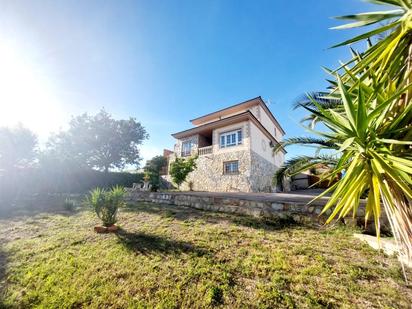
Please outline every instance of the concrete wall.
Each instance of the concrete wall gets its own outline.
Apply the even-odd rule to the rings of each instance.
[[[251,148],[251,150],[255,152],[265,159],[266,160],[275,165],[277,165],[275,156],[273,154],[272,149],[270,146],[270,139],[263,134],[263,133],[254,123],[250,122]]]
[[[282,141],[283,135],[281,129],[274,123],[266,111],[259,105],[260,106],[256,106],[258,110],[257,112],[258,118],[257,116],[258,119],[262,124],[278,141]]]

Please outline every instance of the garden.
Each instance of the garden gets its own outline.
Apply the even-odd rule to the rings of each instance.
[[[202,211],[184,207],[141,203],[124,205],[117,214],[117,233],[94,233],[92,229],[102,223],[92,208],[75,203],[65,210],[13,215],[0,219],[1,262],[1,307],[47,307],[103,307],[132,308],[224,307],[294,308],[317,307],[409,308],[412,297],[412,288],[405,283],[400,265],[396,258],[372,249],[352,236],[353,230],[341,225],[319,226],[295,225],[291,222],[278,222],[262,221],[249,217]],[[406,275],[412,280],[410,269]]]

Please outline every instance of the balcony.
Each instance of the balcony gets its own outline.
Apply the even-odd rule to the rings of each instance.
[[[198,148],[198,155],[200,156],[205,155],[212,154],[213,150],[213,146],[205,146],[207,147]]]

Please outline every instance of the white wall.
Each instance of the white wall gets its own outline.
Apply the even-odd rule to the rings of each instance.
[[[264,109],[263,109],[261,105],[257,106],[258,110],[256,113],[258,116],[255,115],[265,128],[279,141],[281,141],[283,136],[281,129],[275,124]],[[276,134],[275,131],[275,127],[276,129]]]
[[[275,165],[279,167],[283,162],[284,158],[284,154],[282,152],[278,152],[275,156],[270,145],[270,140],[254,123],[250,122],[250,133],[251,149],[265,159]]]

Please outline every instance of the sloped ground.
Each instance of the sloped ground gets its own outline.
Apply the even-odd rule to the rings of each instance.
[[[96,234],[91,230],[98,222],[93,213],[85,209],[70,213],[43,213],[26,217],[11,217],[0,220],[1,298],[3,307],[75,307],[88,306],[97,308],[108,307],[157,307],[169,308],[178,307],[195,308],[211,306],[232,307],[310,308],[314,307],[373,308],[409,308],[412,297],[412,288],[404,283],[399,263],[394,259],[376,251],[352,237],[353,231],[343,227],[324,228],[294,225],[289,222],[261,222],[251,218],[220,213],[208,212],[182,207],[151,204],[137,204],[121,210],[118,221],[122,228],[118,234]]]

